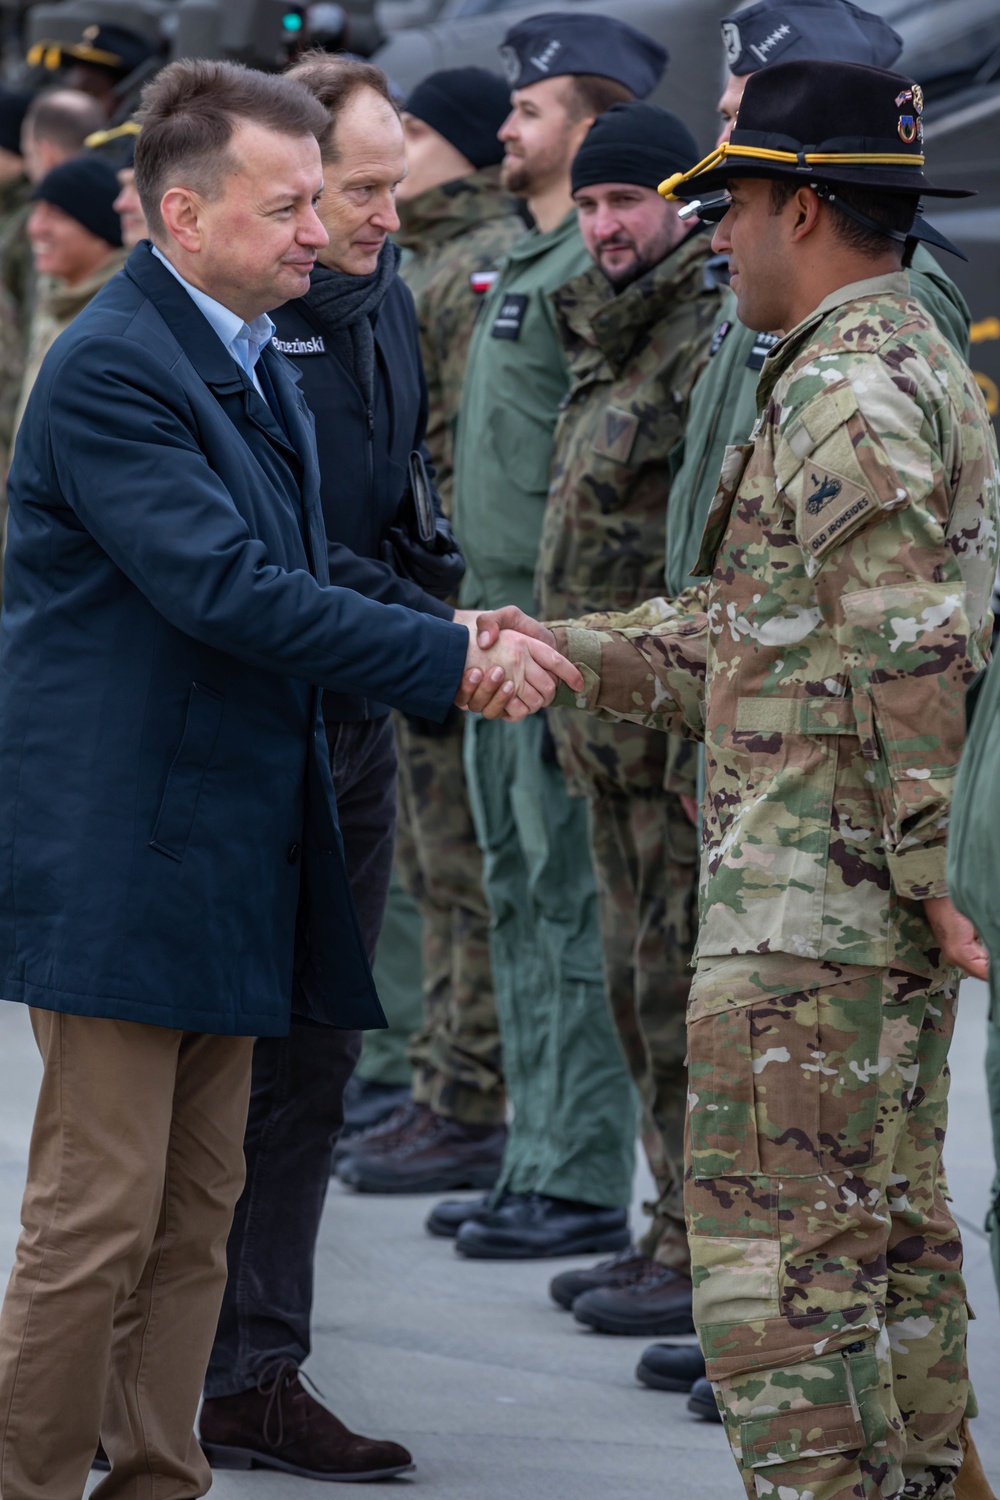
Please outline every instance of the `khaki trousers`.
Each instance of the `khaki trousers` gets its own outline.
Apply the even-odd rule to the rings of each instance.
[[[44,1067],[31,1143],[20,1239],[0,1318],[0,1500],[80,1500],[100,1435],[113,1469],[94,1493],[104,1500],[190,1500],[207,1492],[212,1475],[192,1431],[226,1278],[226,1240],[245,1172],[242,1145],[247,1110],[253,1041],[33,1010],[30,1017]]]

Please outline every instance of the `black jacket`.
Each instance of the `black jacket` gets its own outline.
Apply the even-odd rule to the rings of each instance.
[[[44,1009],[214,1034],[284,1035],[290,1011],[346,1029],[382,1024],[338,833],[334,791],[319,712],[319,687],[355,694],[373,690],[408,713],[445,718],[464,671],[468,633],[439,619],[375,605],[347,590],[330,588],[312,421],[287,361],[268,348],[261,359],[276,405],[265,403],[189,296],[144,242],[49,351],[27,404],[11,474],[0,680],[0,996]]]
[[[319,316],[301,300],[289,302],[273,313],[276,346],[301,372],[300,388],[315,417],[321,481],[321,498],[329,543],[330,582],[384,603],[400,604],[450,620],[454,610],[391,570],[379,557],[381,539],[395,518],[407,481],[407,455],[423,444],[427,418],[427,392],[419,348],[418,325],[410,291],[397,276],[375,318],[376,373],[374,410],[368,411],[358,382],[329,346]],[[330,722],[376,717],[389,711],[384,705],[368,699],[327,692],[323,701],[324,718]]]

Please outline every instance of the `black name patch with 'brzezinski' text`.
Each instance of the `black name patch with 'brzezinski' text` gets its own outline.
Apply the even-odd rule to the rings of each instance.
[[[529,298],[527,294],[507,294],[502,298],[499,310],[492,326],[491,333],[492,338],[519,340],[522,323],[528,304]]]
[[[316,335],[308,339],[297,338],[287,339],[281,339],[276,335],[272,337],[272,346],[285,355],[294,356],[324,354],[326,350],[325,342],[323,336]]]

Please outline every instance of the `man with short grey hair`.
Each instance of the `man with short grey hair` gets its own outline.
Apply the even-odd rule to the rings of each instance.
[[[28,107],[21,131],[21,145],[26,174],[32,183],[40,182],[53,167],[81,153],[88,137],[106,126],[104,111],[92,96],[76,89],[55,89],[38,94]]]

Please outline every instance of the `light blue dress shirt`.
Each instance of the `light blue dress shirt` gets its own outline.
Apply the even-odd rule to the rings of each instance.
[[[154,244],[152,252],[184,288],[215,331],[229,353],[250,377],[259,394],[266,399],[255,369],[262,349],[270,342],[276,327],[266,314],[261,314],[249,325],[237,315],[184,278]]]

